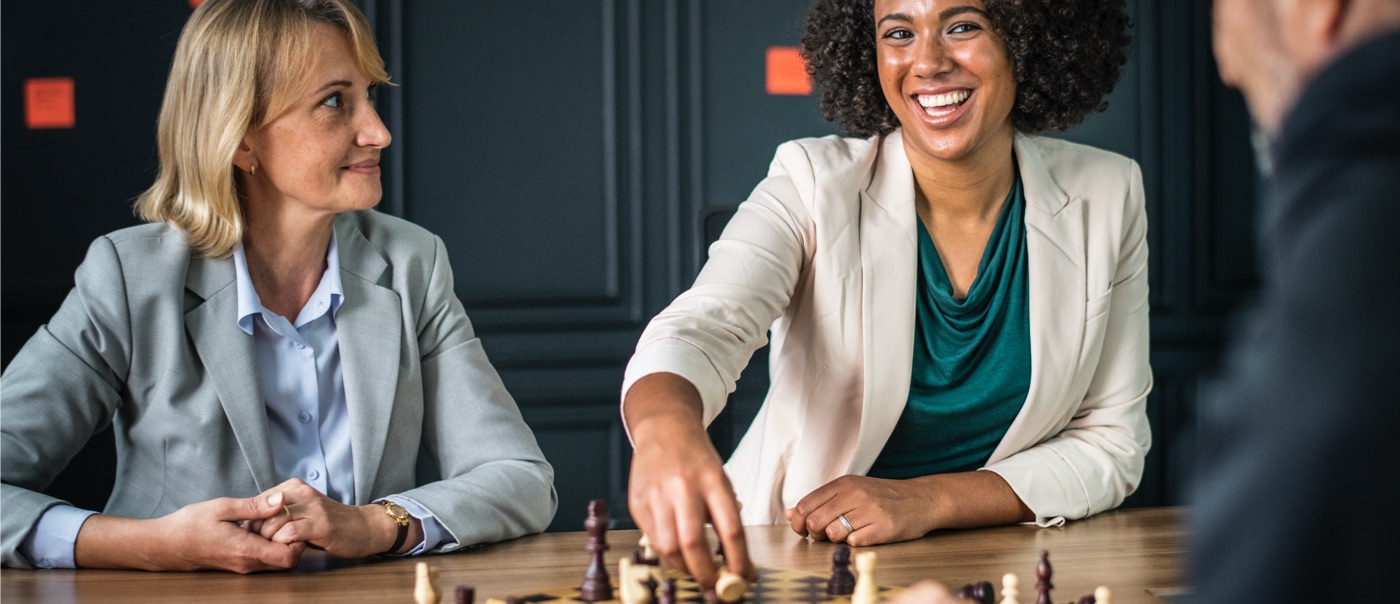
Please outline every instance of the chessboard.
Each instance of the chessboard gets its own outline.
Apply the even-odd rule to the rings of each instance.
[[[829,603],[849,603],[852,597],[848,595],[827,595],[826,590],[829,576],[784,569],[761,567],[757,569],[759,577],[757,582],[750,585],[742,600],[746,604]],[[584,601],[580,596],[580,587],[576,585],[534,593],[489,598],[486,604],[507,604],[512,601],[524,604],[574,604]],[[695,581],[689,577],[669,569],[666,576],[677,579],[676,603],[699,603],[705,601]],[[882,599],[896,594],[903,589],[880,586],[879,591]],[[595,602],[595,604],[621,604],[619,599]]]

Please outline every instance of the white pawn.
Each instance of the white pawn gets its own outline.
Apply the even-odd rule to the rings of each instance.
[[[876,557],[875,552],[864,552],[856,555],[855,562],[857,573],[857,581],[851,599],[851,604],[877,604],[879,600],[879,589],[875,581],[874,572]]]
[[[1095,599],[1095,604],[1111,604],[1111,590],[1106,586],[1100,586],[1095,589],[1094,595]]]
[[[418,562],[416,565],[416,579],[414,593],[414,600],[416,604],[438,604],[439,600],[439,595],[435,587],[432,583],[432,574],[426,562]]]
[[[1019,591],[1018,586],[1019,582],[1017,576],[1012,573],[1006,573],[1003,578],[1002,587],[1002,598],[999,604],[1019,604]]]

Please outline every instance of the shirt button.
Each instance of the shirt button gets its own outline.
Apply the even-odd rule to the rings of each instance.
[[[298,416],[299,421],[302,423],[309,423],[312,418],[310,414],[306,412],[301,412]]]
[[[313,469],[308,473],[308,478],[312,480],[317,480],[320,476],[319,471]]]

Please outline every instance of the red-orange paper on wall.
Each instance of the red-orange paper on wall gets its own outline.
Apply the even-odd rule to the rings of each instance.
[[[811,95],[812,87],[806,69],[806,65],[797,47],[768,47],[766,59],[766,90],[769,95]]]
[[[46,78],[30,78],[25,80],[25,113],[27,127],[33,129],[73,128],[75,124],[74,79],[67,77],[50,77]]]

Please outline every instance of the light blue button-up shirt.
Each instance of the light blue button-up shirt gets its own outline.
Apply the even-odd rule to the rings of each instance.
[[[343,301],[336,237],[333,233],[326,259],[327,266],[318,286],[294,322],[264,308],[252,284],[242,246],[234,252],[238,307],[237,326],[253,337],[260,389],[266,407],[275,471],[279,482],[297,477],[331,498],[350,505],[354,497],[353,456],[350,439],[349,421],[334,318]],[[84,522],[93,512],[62,504],[46,510],[21,547],[21,553],[37,568],[73,568],[75,539]],[[425,539],[407,554],[417,554],[453,540],[451,535],[425,507],[409,498],[397,495],[384,498],[399,504],[421,521]]]

